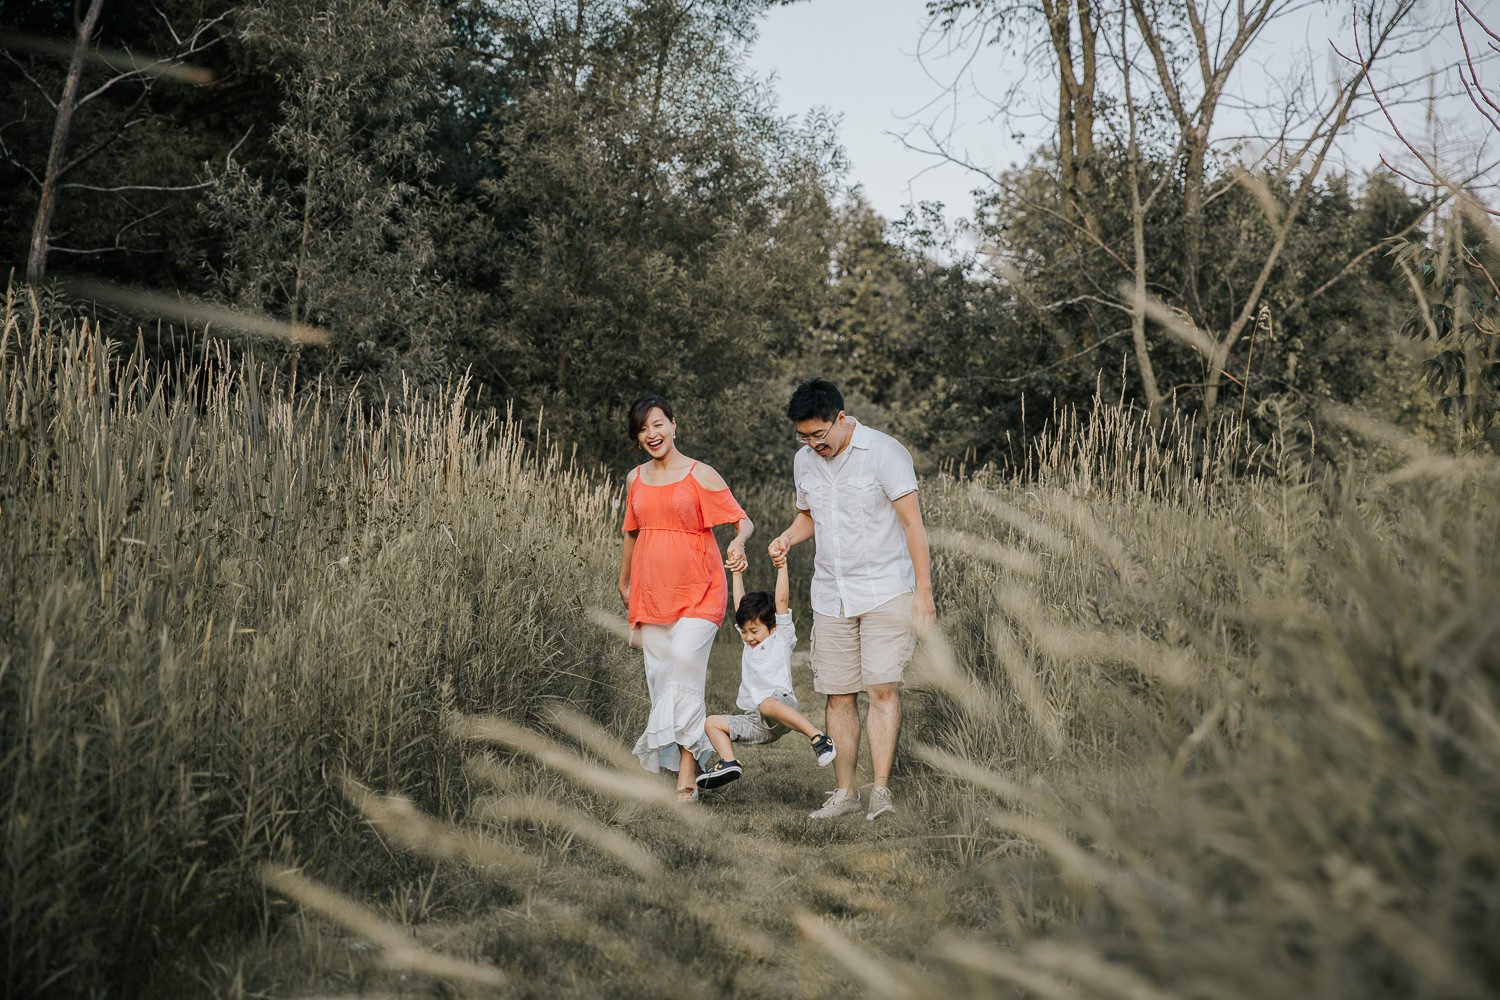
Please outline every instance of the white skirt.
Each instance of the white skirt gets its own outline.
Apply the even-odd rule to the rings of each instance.
[[[675,772],[679,767],[679,747],[688,747],[701,763],[712,750],[704,729],[706,671],[712,645],[719,629],[718,623],[703,619],[683,618],[669,626],[641,625],[641,641],[644,652],[645,670],[651,706],[647,724],[633,751],[645,769],[654,772],[664,767]]]

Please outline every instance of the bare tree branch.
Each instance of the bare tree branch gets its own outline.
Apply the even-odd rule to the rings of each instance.
[[[136,185],[124,185],[108,187],[77,183],[65,183],[60,185],[61,188],[83,190],[105,193],[118,193],[134,191],[165,192],[185,192],[204,189],[213,186],[213,180],[190,185],[170,186]]]

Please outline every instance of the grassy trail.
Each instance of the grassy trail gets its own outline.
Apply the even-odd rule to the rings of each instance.
[[[804,739],[792,733],[774,744],[744,748],[745,777],[693,804],[660,808],[584,806],[593,817],[647,850],[661,869],[645,878],[562,833],[510,829],[537,864],[528,872],[512,870],[504,877],[441,864],[429,881],[393,888],[382,911],[432,950],[501,969],[505,985],[451,983],[457,995],[549,997],[861,996],[888,974],[857,955],[866,950],[916,962],[911,944],[932,929],[914,935],[912,921],[945,911],[947,890],[935,879],[926,827],[913,821],[918,801],[897,784],[898,811],[867,822],[863,812],[830,820],[809,819],[834,784],[832,767],[819,769]],[[258,955],[243,953],[233,962],[263,989],[273,992],[404,990],[416,986],[412,970],[381,971],[365,943],[322,921],[303,921],[279,943]],[[721,641],[710,659],[708,712],[732,711],[739,680],[739,645]],[[803,710],[820,725],[823,713],[803,651],[794,661],[794,679]],[[864,753],[859,776],[862,794],[868,794],[868,753]],[[556,799],[567,794],[553,784],[531,790]],[[492,816],[483,793],[474,801],[474,813]]]

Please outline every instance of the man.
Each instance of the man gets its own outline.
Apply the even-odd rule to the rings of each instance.
[[[786,408],[802,445],[794,460],[797,515],[768,548],[773,557],[812,537],[817,541],[811,593],[814,690],[826,695],[826,730],[841,751],[833,762],[839,786],[811,817],[821,819],[859,811],[863,807],[854,781],[861,732],[856,698],[861,690],[868,694],[867,730],[875,780],[866,814],[869,821],[894,808],[888,783],[901,721],[899,687],[915,646],[916,634],[935,620],[928,543],[918,504],[916,478],[910,454],[896,439],[858,423],[845,413],[841,392],[827,380],[813,379],[799,385]]]

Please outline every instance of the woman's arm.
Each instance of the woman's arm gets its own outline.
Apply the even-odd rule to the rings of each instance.
[[[732,569],[738,565],[742,571],[747,566],[748,562],[745,552],[745,543],[754,532],[754,526],[750,518],[746,517],[737,522],[737,533],[727,546],[726,563]]]
[[[725,562],[729,569],[734,570],[737,566],[742,570],[747,567],[747,560],[745,556],[745,543],[754,532],[753,522],[746,515],[736,522],[737,533],[727,546]],[[703,489],[712,492],[728,490],[727,484],[721,475],[710,466],[700,463],[691,472]]]
[[[633,553],[638,532],[625,531],[623,537],[621,563],[618,587],[622,599],[628,607],[629,603],[630,575]]]

